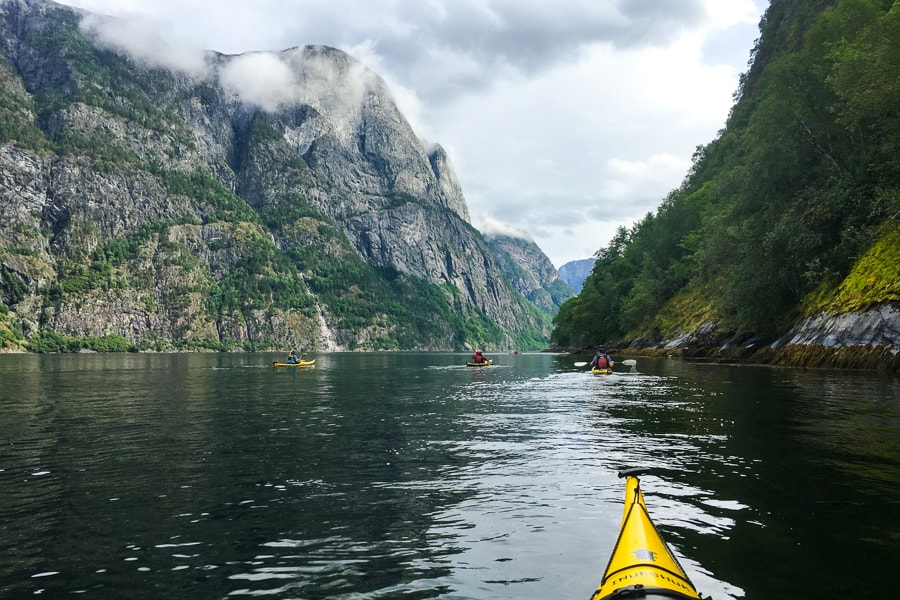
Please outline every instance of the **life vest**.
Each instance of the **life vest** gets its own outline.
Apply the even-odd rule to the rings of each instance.
[[[595,366],[599,369],[605,369],[609,367],[609,362],[608,358],[604,355],[598,355]]]

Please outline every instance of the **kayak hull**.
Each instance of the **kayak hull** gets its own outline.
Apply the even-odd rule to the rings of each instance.
[[[635,469],[619,473],[620,477],[626,477],[626,496],[623,517],[616,543],[600,584],[590,600],[613,600],[621,598],[662,598],[682,600],[701,600],[702,598],[651,520],[639,485],[638,476],[646,471]]]
[[[480,363],[472,362],[467,362],[466,365],[468,367],[478,367],[489,366],[492,364],[492,360],[487,360],[485,361]]]
[[[613,373],[612,369],[609,368],[603,369],[592,368],[592,374],[597,375],[608,375]]]
[[[683,595],[675,592],[659,589],[653,589],[643,588],[639,586],[633,586],[633,589],[623,589],[622,591],[611,596],[607,596],[605,600],[689,600],[696,597]]]
[[[273,362],[273,367],[291,367],[312,366],[316,363],[316,359],[311,359],[313,360],[305,361],[301,360],[300,362],[296,363],[289,363]]]

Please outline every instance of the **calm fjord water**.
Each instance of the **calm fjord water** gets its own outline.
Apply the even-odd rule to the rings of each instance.
[[[900,593],[900,383],[896,378],[862,374],[697,364],[673,360],[638,360],[637,370],[598,378],[572,366],[577,357],[542,354],[496,355],[494,367],[466,368],[463,354],[318,354],[316,368],[272,368],[273,354],[0,356],[0,599],[82,597],[105,599],[325,598],[588,599],[600,580],[620,522],[624,489],[615,472],[624,465],[652,468],[642,481],[650,512],[701,592],[717,598],[890,598]]]

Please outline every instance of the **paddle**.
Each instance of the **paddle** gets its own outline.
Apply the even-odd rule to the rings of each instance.
[[[626,366],[636,366],[636,359],[626,359],[620,363]],[[574,367],[584,367],[590,363],[580,361],[574,363]]]

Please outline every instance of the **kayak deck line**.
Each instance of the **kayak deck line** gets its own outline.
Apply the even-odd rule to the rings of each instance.
[[[670,548],[663,539],[652,520],[645,504],[638,477],[649,471],[645,469],[628,469],[620,472],[618,476],[626,478],[626,495],[622,521],[618,536],[600,584],[590,600],[615,600],[631,598],[693,600],[703,600]]]

